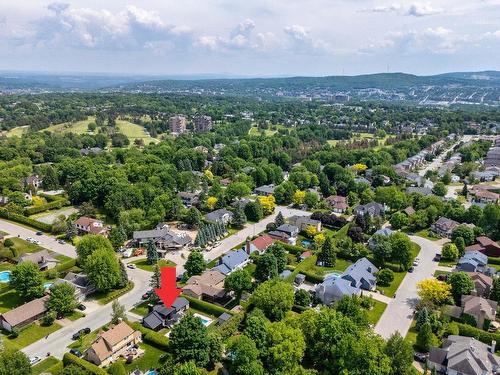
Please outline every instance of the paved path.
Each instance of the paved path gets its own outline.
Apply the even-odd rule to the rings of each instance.
[[[439,168],[443,163],[444,156],[445,157],[448,153],[448,152],[452,151],[455,146],[459,143],[461,139],[460,139],[456,142],[450,147],[442,152],[428,164],[422,169],[417,173],[421,176],[425,176],[425,173],[429,170],[435,170]]]
[[[404,337],[405,337],[411,325],[415,305],[418,299],[417,290],[417,283],[422,280],[433,276],[438,267],[438,263],[433,261],[435,254],[441,252],[441,247],[438,243],[416,236],[410,236],[411,240],[421,246],[421,250],[418,256],[420,263],[415,269],[414,273],[407,273],[396,293],[396,297],[391,300],[375,327],[375,332],[381,335],[383,338],[388,339],[391,335],[397,331]]]
[[[45,234],[38,236],[36,235],[36,231],[32,230],[20,225],[1,219],[0,220],[0,230],[7,232],[10,236],[15,237],[19,237],[23,239],[30,237],[41,241],[40,246],[52,251],[72,258],[76,258],[76,252],[74,246],[70,244],[61,244],[57,242],[56,238]]]
[[[82,329],[88,327],[92,330],[99,328],[110,321],[112,309],[111,307],[112,303],[107,304],[89,312],[85,310],[86,316],[77,320],[53,333],[49,335],[48,339],[43,338],[27,347],[21,350],[30,357],[35,356],[45,357],[48,351],[57,358],[62,358],[63,354],[68,351],[67,346],[73,342],[72,335]],[[144,292],[149,289],[150,273],[139,269],[127,269],[130,278],[134,283],[134,288],[128,293],[119,298],[119,302],[125,306],[126,310],[129,310],[141,302],[141,297]]]
[[[370,296],[374,299],[381,302],[388,304],[392,302],[393,300],[393,299],[389,297],[376,292],[371,292],[362,290],[364,291],[362,292],[363,296]]]

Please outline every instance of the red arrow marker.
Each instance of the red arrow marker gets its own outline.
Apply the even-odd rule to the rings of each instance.
[[[170,308],[173,303],[180,294],[182,289],[177,288],[176,283],[176,267],[161,267],[161,286],[159,289],[155,289],[155,292],[167,308]]]

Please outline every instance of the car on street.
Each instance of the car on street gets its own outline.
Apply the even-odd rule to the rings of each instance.
[[[425,354],[416,352],[414,355],[414,360],[418,362],[425,363],[427,359],[427,356]]]
[[[33,365],[41,361],[41,357],[37,356],[34,356],[29,359],[30,363],[30,365]]]
[[[67,243],[63,240],[61,239],[57,241],[59,244],[63,244]]]
[[[33,238],[29,237],[28,238],[27,236],[26,241],[31,243],[35,240]]]
[[[71,349],[69,352],[74,355],[78,357],[82,357],[82,353],[77,349]]]
[[[44,232],[38,231],[37,230],[36,235],[40,236],[44,234],[42,233]]]
[[[408,271],[409,273],[413,273],[413,272],[415,268],[413,266],[409,268]]]
[[[142,299],[145,300],[149,299],[153,292],[153,290],[150,290],[148,291],[142,295]]]
[[[78,310],[82,311],[86,310],[86,306],[83,304],[79,304],[77,307]]]
[[[73,340],[77,340],[82,336],[91,332],[90,328],[87,327],[87,328],[82,329],[74,334],[73,334],[72,338]]]
[[[436,254],[433,260],[437,262],[439,262],[441,259],[441,254],[437,253]]]
[[[127,268],[132,269],[136,269],[136,265],[134,264],[127,264]]]
[[[33,239],[32,243],[39,245],[41,244],[41,241]]]

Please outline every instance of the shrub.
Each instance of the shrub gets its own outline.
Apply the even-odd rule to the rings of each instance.
[[[456,322],[451,322],[449,323],[448,323],[445,329],[444,333],[446,336],[451,335],[459,335],[459,328]]]
[[[6,239],[5,239],[3,244],[4,244],[5,247],[10,247],[14,246],[14,243],[12,239],[8,238]]]
[[[230,310],[223,308],[225,307],[220,306],[204,301],[185,295],[182,296],[189,301],[191,307],[198,310],[217,317],[224,313],[228,313],[232,315],[233,314]]]
[[[139,322],[127,322],[128,325],[134,329],[142,333],[142,340],[146,343],[159,349],[167,351],[169,347],[169,341],[167,337],[147,328],[143,327]]]
[[[467,324],[460,323],[456,323],[459,331],[459,335],[463,336],[472,337],[486,344],[491,345],[492,341],[500,342],[500,334],[487,332]]]
[[[298,255],[302,254],[305,250],[303,247],[293,245],[282,243],[279,244],[282,245],[286,251],[287,251],[291,254]]]
[[[385,268],[381,270],[380,270],[377,275],[377,283],[382,286],[389,286],[390,284],[394,279],[394,273],[391,269]]]
[[[239,313],[234,315],[224,323],[217,327],[217,330],[222,339],[225,340],[234,335],[238,330],[238,329],[244,318],[244,314],[243,313]]]
[[[9,220],[30,226],[36,229],[46,232],[51,232],[52,229],[52,225],[44,223],[38,221],[22,215],[7,211],[6,209],[0,209],[0,217]]]
[[[63,363],[62,361],[58,361],[58,362],[51,366],[52,367],[47,368],[45,372],[51,374],[56,375],[63,371]]]
[[[14,327],[11,332],[9,336],[11,338],[17,338],[19,335],[20,332],[19,329],[20,328]]]
[[[73,364],[84,369],[90,373],[96,375],[108,375],[106,371],[103,369],[89,362],[74,355],[70,353],[65,353],[63,357],[63,363],[65,367],[71,364]]]
[[[471,315],[467,314],[463,314],[461,317],[461,319],[462,323],[475,327],[477,326],[477,323],[475,318]]]
[[[58,274],[58,273],[57,269],[53,268],[48,270],[47,269],[46,276],[47,278],[52,280],[57,278]]]
[[[51,311],[42,317],[41,322],[43,326],[51,326],[54,322],[56,317],[56,313],[53,311]]]
[[[126,293],[133,289],[134,285],[133,281],[129,281],[128,285],[124,288],[111,291],[106,298],[103,299],[101,303],[106,304],[121,296]]]
[[[30,216],[39,213],[51,210],[58,209],[70,204],[70,203],[67,199],[63,198],[62,199],[58,199],[51,202],[32,207],[26,208],[24,209],[24,213],[26,216]]]

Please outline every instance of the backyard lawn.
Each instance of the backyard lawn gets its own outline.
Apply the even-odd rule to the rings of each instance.
[[[138,315],[143,316],[143,317],[147,315],[149,311],[148,306],[149,301],[145,301],[143,302],[132,309],[129,311],[131,312]]]
[[[375,300],[373,300],[374,304],[373,308],[372,309],[367,311],[367,314],[369,323],[375,325],[378,321],[385,310],[387,306],[387,304],[383,302]]]
[[[0,294],[0,313],[3,313],[23,304],[24,301],[14,289],[7,289],[7,290]]]
[[[385,296],[389,297],[393,297],[399,286],[403,280],[407,272],[406,271],[404,272],[394,272],[394,279],[390,285],[388,286],[381,286],[377,285],[377,290],[381,291]]]
[[[124,364],[128,374],[138,368],[143,371],[160,367],[160,358],[165,352],[145,343],[140,343],[139,345],[145,352],[140,358],[133,360],[131,364]]]
[[[148,263],[147,259],[139,259],[131,262],[136,265],[139,268],[146,271],[152,272],[154,267],[154,265],[148,264]],[[158,260],[158,266],[161,267],[173,267],[177,265],[172,261],[163,259],[159,259],[161,260]]]
[[[424,229],[415,233],[416,236],[419,236],[428,239],[432,241],[436,241],[442,238],[431,233],[428,229]]]
[[[38,375],[44,373],[50,368],[60,362],[61,361],[56,358],[51,356],[39,363],[32,367],[32,375]]]
[[[54,332],[61,328],[60,324],[54,323],[50,326],[42,326],[34,323],[20,330],[18,338],[10,338],[8,335],[0,334],[4,344],[7,348],[21,349],[43,338],[49,334]]]

